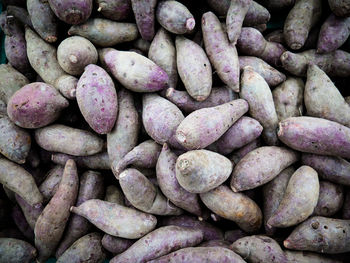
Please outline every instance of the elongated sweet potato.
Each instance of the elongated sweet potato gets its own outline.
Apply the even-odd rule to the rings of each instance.
[[[117,21],[126,19],[132,11],[131,6],[131,1],[129,0],[98,0],[94,1],[98,4],[98,8],[97,11],[101,13],[104,17]]]
[[[29,243],[25,241],[13,238],[0,238],[0,262],[23,263],[30,263],[36,257],[37,253],[36,249]]]
[[[42,205],[37,205],[33,206],[29,204],[21,197],[17,194],[15,194],[15,198],[22,211],[25,218],[29,226],[34,230],[36,222],[38,218],[42,212],[44,208]]]
[[[86,156],[74,156],[66,154],[60,153],[55,153],[51,155],[51,160],[52,162],[57,164],[64,165],[67,160],[69,159],[73,159],[78,167],[86,168],[91,169],[97,169],[108,170],[112,167],[111,166],[108,154],[107,152],[101,152],[103,153],[98,153],[94,155]]]
[[[150,0],[146,1],[140,0],[131,0],[132,9],[135,16],[136,23],[139,31],[142,38],[148,41],[152,40],[155,34],[155,10],[157,2],[157,0]]]
[[[343,17],[349,17],[350,15],[350,8],[349,1],[347,0],[328,0],[328,3],[333,13],[338,16]]]

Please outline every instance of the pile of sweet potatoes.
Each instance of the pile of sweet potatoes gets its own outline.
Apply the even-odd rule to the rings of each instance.
[[[110,258],[112,263],[161,262],[263,263],[350,262],[350,106],[349,87],[350,75],[350,0],[290,0],[215,0],[197,1],[175,0],[3,0],[4,11],[0,15],[0,26],[5,35],[5,49],[8,62],[0,67],[0,262],[45,262],[54,256],[61,263],[100,262]]]

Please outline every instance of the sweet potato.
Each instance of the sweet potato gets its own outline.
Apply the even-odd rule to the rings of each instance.
[[[247,236],[247,233],[246,233],[240,229],[235,229],[237,230],[231,230],[227,231],[224,233],[224,237],[225,241],[229,242],[231,244],[235,242],[237,240],[243,237]]]
[[[48,0],[49,3],[52,10],[58,18],[68,24],[80,24],[84,22],[88,19],[91,14],[93,5],[93,1],[91,0],[81,0],[77,1],[61,0]]]
[[[0,262],[23,263],[28,263],[32,262],[35,258],[37,254],[37,252],[35,248],[29,243],[25,241],[17,239],[11,238],[0,238]]]
[[[43,196],[44,200],[45,204],[46,203],[50,200],[57,190],[59,184],[63,175],[64,167],[59,165],[58,165],[49,170],[48,172],[45,179],[41,184],[39,187],[39,190]]]
[[[96,169],[109,170],[111,167],[109,157],[107,152],[101,152],[103,153],[98,153],[94,155],[86,156],[74,156],[66,154],[60,153],[56,153],[52,154],[51,159],[52,162],[57,164],[64,165],[67,160],[69,159],[73,159],[78,167],[86,168],[91,169]]]
[[[96,0],[95,2],[97,3],[98,7],[97,11],[99,12],[105,17],[109,19],[117,21],[126,19],[129,15],[131,12],[131,1],[129,0]]]
[[[349,1],[347,0],[328,0],[328,3],[333,13],[338,16],[343,17],[349,17],[350,15],[350,8]]]
[[[18,205],[17,205],[13,207],[11,213],[12,220],[17,227],[24,236],[25,238],[31,242],[33,242],[34,238],[34,234],[33,230],[29,225],[23,213],[19,207]]]
[[[343,188],[341,185],[337,185],[327,181],[320,181],[319,199],[314,211],[314,215],[330,217],[337,213],[342,207],[343,206],[344,198]]]
[[[19,6],[13,5],[8,5],[6,8],[6,10],[7,14],[13,16],[24,25],[29,25],[27,26],[33,27],[31,20],[31,19],[27,10],[28,9]]]
[[[237,150],[232,153],[229,157],[229,158],[234,165],[238,164],[239,161],[247,154],[255,149],[259,148],[261,145],[261,143],[260,138],[258,138]]]
[[[35,224],[38,218],[42,212],[44,208],[41,204],[33,206],[29,204],[21,197],[17,194],[15,194],[15,198],[22,211],[25,218],[29,226],[33,229],[35,228]]]
[[[131,0],[132,9],[134,14],[137,26],[139,31],[142,38],[150,42],[153,38],[155,33],[155,10],[157,2],[157,0],[141,1],[143,0]]]
[[[322,255],[316,253],[300,251],[296,251],[284,250],[285,254],[288,261],[289,262],[308,263],[341,263],[341,261],[339,261],[330,257],[325,257]]]
[[[59,90],[61,94],[65,97],[69,99],[75,99],[76,97],[76,90],[78,82],[78,80],[76,77],[69,75],[63,75],[57,79],[56,80],[54,84],[54,87]]]
[[[254,1],[251,1],[251,3],[247,12],[244,18],[243,22],[243,26],[254,26],[256,25],[265,24],[270,20],[271,16],[269,12],[265,7],[258,3]]]
[[[115,255],[123,252],[129,248],[134,242],[134,240],[116,237],[106,234],[105,233],[102,239],[102,244],[103,248]]]
[[[211,240],[203,242],[197,246],[202,247],[221,247],[228,248],[229,250],[230,244],[231,243],[225,240]]]

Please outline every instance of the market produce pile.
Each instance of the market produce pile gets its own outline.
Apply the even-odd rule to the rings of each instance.
[[[110,258],[112,263],[161,262],[231,262],[321,263],[350,262],[350,100],[349,94],[350,72],[350,45],[345,44],[350,34],[350,0],[209,0],[205,1],[169,0],[3,0],[4,11],[0,15],[0,26],[5,34],[5,49],[8,63],[0,66],[0,262],[45,262],[54,256],[60,263],[101,262]],[[281,28],[270,28],[280,18]]]

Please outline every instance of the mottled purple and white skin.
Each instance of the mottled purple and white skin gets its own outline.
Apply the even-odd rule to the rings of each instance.
[[[243,27],[240,35],[237,41],[237,48],[240,54],[245,54],[246,55],[258,57],[262,59],[266,62],[274,66],[280,66],[281,62],[280,57],[286,50],[281,44],[274,42],[268,42],[261,33],[257,29],[250,27]]]
[[[232,221],[236,223],[241,229],[248,233],[254,232],[258,230],[261,226],[262,222],[262,213],[258,205],[251,199],[245,195],[241,193],[237,193],[233,192],[230,188],[224,185],[222,185],[206,193],[200,194],[200,197],[204,204],[212,211],[219,216]]]
[[[260,123],[256,120],[252,118],[243,116],[229,128],[227,132],[220,137],[217,141],[212,144],[208,146],[208,149],[219,153],[225,155],[229,154],[233,151],[246,145],[258,138],[262,132],[263,128]]]
[[[344,204],[343,202],[342,215],[342,219],[350,219],[350,192],[348,188],[346,190]]]
[[[163,1],[159,2],[156,12],[156,18],[160,25],[168,31],[175,34],[182,34],[191,33],[195,27],[195,20],[193,16],[187,8],[188,7],[177,1],[172,0],[168,1]]]
[[[54,85],[55,81],[61,76],[66,74],[65,73],[58,63],[57,56],[57,51],[55,47],[47,43],[38,35],[32,30],[28,26],[25,29],[25,36],[27,47],[27,55],[30,63],[32,67],[37,73],[47,84]]]
[[[88,19],[91,14],[93,6],[93,0],[72,0],[74,1],[68,0],[48,0],[49,3],[52,10],[58,18],[68,24],[73,24],[71,25],[80,24],[84,22]]]
[[[328,3],[332,11],[336,16],[343,17],[349,17],[350,15],[350,4],[348,0],[328,0]]]
[[[207,56],[203,49],[199,45],[192,41],[186,38],[181,36],[177,36],[175,43],[176,47],[177,63],[178,72],[183,83],[187,91],[191,97],[198,101],[204,101],[210,94],[212,87],[212,70],[211,65]]]
[[[278,243],[273,239],[267,236],[261,235],[252,235],[239,239],[233,243],[229,248],[238,254],[248,262],[275,262],[286,263],[287,261],[286,257],[283,251]]]
[[[201,102],[195,100],[185,91],[176,90],[172,88],[167,89],[166,94],[166,98],[172,102],[180,108],[183,112],[188,113],[204,108],[214,107],[231,101],[238,98],[237,94],[233,92],[233,90],[225,86],[223,87],[212,88],[211,92],[207,99]]]
[[[20,196],[29,204],[33,206],[41,204],[43,201],[43,197],[40,192],[38,188],[32,175],[22,168],[22,167],[15,163],[10,161],[5,158],[0,158],[0,183],[10,190],[16,193]]]
[[[132,9],[134,14],[137,26],[139,31],[142,38],[148,41],[152,41],[153,38],[155,34],[155,15],[157,0],[146,0],[148,1],[140,0],[131,0]]]
[[[105,249],[114,255],[117,255],[123,252],[129,248],[135,241],[130,239],[126,239],[112,236],[107,234],[104,234],[104,235],[101,242],[104,249]]]
[[[95,1],[98,6],[97,11],[99,12],[105,17],[112,20],[118,21],[126,19],[130,14],[132,9],[131,6],[131,1],[129,0],[95,0]]]
[[[313,212],[317,204],[319,196],[319,191],[320,187],[317,172],[312,168],[308,166],[302,166],[294,172],[289,181],[283,197],[278,207],[268,220],[266,225],[282,228],[284,228],[296,225],[307,219]]]
[[[62,179],[56,192],[50,201],[45,207],[43,211],[37,220],[34,231],[35,235],[35,245],[39,253],[38,262],[45,262],[54,252],[57,247],[62,236],[70,215],[70,208],[75,202],[77,197],[79,185],[79,180],[76,166],[74,160],[68,160],[65,166]]]
[[[157,229],[151,232],[134,243],[132,246],[122,253],[111,259],[111,263],[132,262],[138,263],[143,262],[149,261],[185,247],[191,247],[195,246],[201,242],[203,238],[203,233],[199,230],[176,226],[165,226]]]
[[[258,3],[254,1],[251,1],[251,3],[247,12],[244,18],[243,23],[244,26],[254,26],[258,25],[265,24],[270,20],[271,16],[269,12],[265,7]]]
[[[132,41],[136,39],[138,35],[137,26],[133,23],[123,23],[112,21],[107,19],[99,18],[93,18],[82,24],[72,26],[68,31],[68,35],[78,35],[86,38],[96,45],[103,47],[110,47],[115,45],[121,43]]]
[[[167,32],[164,28],[160,28],[153,40],[149,48],[148,54],[148,58],[150,59],[163,69],[167,73],[169,77],[168,86],[170,88],[174,88],[175,90],[177,84],[178,78],[176,60],[176,53],[175,46],[169,32]]]
[[[160,144],[168,143],[176,148],[181,148],[175,138],[175,134],[176,130],[179,125],[185,118],[182,112],[176,105],[164,98],[155,93],[148,94],[144,94],[142,98],[142,119],[143,125],[148,135],[155,141]]]
[[[12,207],[11,212],[11,218],[14,223],[23,235],[27,241],[33,242],[34,238],[34,234],[33,230],[29,225],[23,213],[19,207],[20,206],[16,205]]]
[[[154,140],[148,140],[141,143],[135,147],[122,158],[118,162],[113,160],[112,166],[112,170],[117,179],[119,179],[119,175],[122,171],[126,169],[126,167],[130,165],[134,165],[138,167],[147,168],[155,168],[159,155],[161,151],[161,145],[157,144]]]
[[[44,181],[43,181],[39,187],[39,190],[43,197],[44,201],[44,203],[46,203],[50,200],[57,190],[59,184],[61,180],[63,173],[64,167],[60,165],[58,165],[49,170]]]
[[[299,0],[289,12],[288,16],[286,18],[284,25],[283,31],[285,40],[287,44],[291,49],[296,50],[300,49],[304,44],[312,27],[316,25],[321,18],[322,12],[322,1],[318,0]]]
[[[28,84],[24,86],[13,95],[8,102],[7,111],[9,118],[17,125],[24,128],[36,129],[47,125],[55,121],[59,116],[63,109],[69,106],[69,102],[52,86],[42,82],[33,82],[35,83]]]
[[[320,185],[319,196],[318,202],[313,214],[319,216],[331,217],[335,214],[342,208],[344,200],[344,192],[343,187],[342,185],[338,185],[327,181],[320,181]]]
[[[288,261],[289,262],[308,263],[341,263],[341,261],[335,259],[330,257],[325,257],[322,255],[316,253],[300,251],[296,251],[284,250],[284,252]]]
[[[212,151],[204,150],[192,150],[194,151],[189,151],[179,156],[176,161],[176,177],[179,183],[183,188],[189,192],[194,193],[204,193],[209,191],[217,187],[227,180],[231,174],[232,170],[232,164],[230,160],[224,156]]]
[[[69,75],[63,75],[57,79],[56,80],[54,84],[54,86],[65,98],[70,99],[72,100],[76,98],[76,90],[78,82],[78,80],[76,77]]]
[[[59,45],[57,49],[57,58],[60,65],[64,71],[71,75],[80,76],[84,71],[89,64],[96,64],[98,59],[98,54],[96,49],[90,41],[85,38],[78,36],[71,36],[62,41]]]
[[[220,138],[238,119],[248,111],[248,103],[242,99],[239,99],[214,107],[200,109],[195,111],[190,114],[181,122],[176,131],[176,138],[178,142],[188,150],[205,148]]]
[[[237,240],[248,235],[248,234],[243,231],[240,229],[236,229],[234,230],[230,230],[225,232],[224,235],[224,240],[230,243],[231,244]]]
[[[73,159],[76,163],[78,167],[92,169],[96,169],[109,170],[111,167],[109,157],[107,152],[101,152],[103,153],[98,153],[94,155],[86,156],[74,156],[66,154],[60,153],[55,153],[51,155],[51,161],[56,164],[64,165],[67,160],[69,159]]]
[[[278,125],[278,119],[271,91],[268,85],[262,76],[255,72],[252,67],[247,66],[243,70],[241,78],[241,88],[240,97],[248,102],[249,106],[249,112],[252,117],[259,121],[263,128],[262,134],[265,141],[268,145],[278,145],[279,142],[277,136],[276,132]]]
[[[303,100],[304,102],[304,83],[302,79],[292,77],[288,77],[284,82],[275,88],[272,92],[275,107],[276,111],[279,121],[283,120],[290,117],[295,117],[302,116],[304,111]]]
[[[158,215],[180,215],[183,211],[179,208],[175,206],[171,203],[169,201],[157,187],[147,178],[138,170],[131,168],[125,170],[120,174],[119,178],[119,182],[123,192],[127,200],[136,208],[147,213]]]
[[[261,146],[261,142],[260,137],[256,139],[242,147],[232,153],[229,157],[229,158],[234,165],[238,164],[238,163],[245,155]]]
[[[272,67],[267,63],[263,60],[259,58],[251,56],[239,56],[239,62],[240,70],[243,71],[244,67],[249,66],[253,68],[255,72],[256,72],[262,76],[268,84],[270,86],[276,86],[286,80],[286,75],[280,72],[276,69]]]
[[[158,66],[151,60],[145,57],[134,52],[124,51],[111,50],[106,52],[104,56],[105,62],[108,68],[114,77],[126,88],[132,91],[137,92],[153,92],[161,90],[167,87],[168,82],[169,78],[167,74],[163,69]]]
[[[91,199],[102,199],[104,194],[104,179],[102,175],[98,172],[93,171],[89,170],[82,174],[80,178],[79,189],[75,206],[78,206],[84,202]],[[58,258],[77,240],[88,233],[92,226],[87,219],[76,214],[70,215],[70,219],[66,228],[66,231],[60,242],[60,244],[56,250],[56,258]]]
[[[304,100],[305,105],[307,110],[307,115],[310,116],[322,118],[337,122],[350,128],[350,105],[346,103],[345,99],[333,83],[331,79],[316,65],[309,65],[307,73],[307,80],[305,85]]]
[[[17,263],[15,262],[29,263],[33,261],[36,257],[37,256],[37,252],[35,248],[29,243],[25,241],[19,239],[3,237],[1,238],[0,239],[0,261],[5,262],[12,262]]]
[[[154,229],[156,227],[157,221],[156,217],[150,214],[144,213],[134,209],[123,206],[117,204],[96,199],[91,199],[76,207],[71,207],[70,211],[84,217],[97,227],[106,233],[113,236],[131,239],[138,239]]]
[[[221,80],[230,88],[235,92],[239,92],[239,79],[240,75],[239,68],[239,63],[237,51],[235,46],[230,44],[228,40],[227,36],[218,18],[212,12],[208,12],[202,15],[202,31],[205,48],[206,52],[216,71]]]
[[[107,134],[113,129],[117,117],[118,109],[118,103],[117,94],[113,80],[104,69],[96,65],[90,64],[86,68],[77,85],[76,97],[79,108],[86,121],[95,132],[99,134]]]
[[[46,41],[50,43],[56,42],[58,37],[58,23],[57,18],[51,9],[48,1],[34,0],[27,0],[26,2],[29,15],[32,24],[32,28],[34,28],[37,33]]]
[[[228,8],[226,19],[226,27],[228,38],[232,45],[236,45],[237,41],[240,36],[243,23],[243,21],[245,17],[250,5],[251,5],[252,0],[231,0],[229,10]]]
[[[298,161],[299,157],[298,153],[290,149],[284,147],[268,146],[263,146],[252,151],[245,155],[233,169],[231,181],[231,189],[236,192],[253,189],[270,181],[276,177],[281,171]]]
[[[30,228],[34,230],[36,221],[42,212],[44,208],[41,204],[33,206],[29,204],[21,197],[17,194],[15,194],[15,199],[17,203],[20,207],[27,222],[30,227]]]
[[[102,151],[103,145],[103,140],[92,133],[84,130],[72,128],[64,125],[58,124],[55,124],[35,130],[35,140],[39,146],[47,151],[58,152],[64,153],[76,156],[84,156],[93,155]]]
[[[294,250],[311,251],[321,253],[334,254],[350,252],[350,220],[345,220],[328,218],[319,216],[315,216],[305,221],[294,229],[293,231],[283,243],[286,248]]]
[[[271,181],[263,186],[262,190],[263,192],[263,203],[264,225],[265,231],[267,235],[274,235],[277,229],[267,224],[268,219],[273,215],[278,208],[282,199],[283,199],[289,180],[292,175],[296,170],[291,166],[281,172]]]
[[[282,142],[293,149],[303,152],[325,155],[337,156],[345,158],[350,158],[350,130],[349,128],[335,122],[319,118],[309,117],[293,117],[281,121],[279,125],[278,136]]]
[[[350,72],[350,53],[344,51],[339,49],[325,54],[317,54],[316,50],[312,49],[299,53],[294,53],[287,51],[283,53],[281,57],[281,61],[283,68],[293,75],[300,76],[306,76],[307,70],[309,64],[315,64],[329,76],[338,77],[345,77],[349,76]]]
[[[350,33],[350,17],[343,17],[345,18],[338,17],[333,14],[331,14],[326,20],[321,27],[318,40],[317,47],[317,53],[327,53],[335,50],[342,46],[346,41],[349,37]]]
[[[31,138],[29,133],[25,130],[17,126],[6,116],[0,116],[0,135],[1,133],[0,142],[0,153],[10,160],[20,164],[26,163],[26,159],[30,151],[31,147]]]
[[[166,143],[165,143],[159,156],[156,167],[156,171],[157,181],[162,192],[169,200],[177,206],[189,212],[199,216],[203,213],[199,203],[199,198],[197,194],[191,193],[184,189],[179,183],[176,177],[175,167],[176,165],[177,155],[171,151]]]

